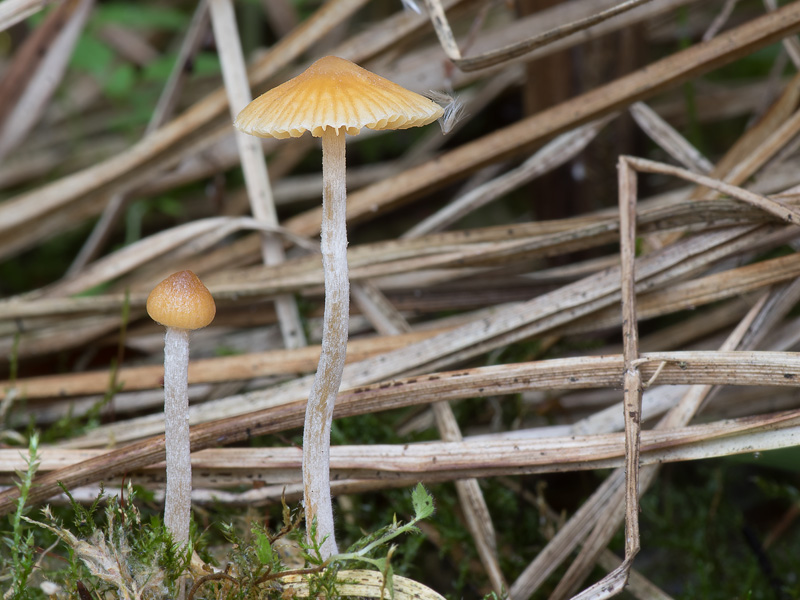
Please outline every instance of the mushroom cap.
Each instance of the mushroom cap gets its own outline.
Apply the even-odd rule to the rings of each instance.
[[[371,129],[402,129],[429,124],[443,115],[443,108],[431,100],[370,72],[347,60],[329,55],[318,60],[298,76],[268,91],[253,101],[239,113],[234,125],[242,131],[255,136],[280,138],[299,137],[308,130],[314,137],[321,137],[327,127],[337,130],[344,127],[349,135],[357,135],[364,126]]]
[[[150,317],[157,322],[167,327],[192,330],[205,327],[213,321],[216,311],[215,303],[210,292],[200,280],[192,271],[184,270],[173,274],[161,282],[152,290],[147,299],[146,308]]]

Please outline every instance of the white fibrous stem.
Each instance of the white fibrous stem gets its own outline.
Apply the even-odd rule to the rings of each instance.
[[[335,130],[327,128],[322,135],[324,189],[321,240],[324,274],[325,301],[321,356],[306,410],[303,439],[303,468],[304,498],[307,529],[310,533],[311,525],[316,519],[317,540],[322,542],[321,553],[324,560],[338,552],[334,536],[333,515],[330,491],[330,432],[335,400],[340,386],[345,360],[348,331],[349,309],[349,284],[347,259],[345,161],[345,129]]]
[[[164,375],[165,409],[166,477],[165,510],[164,521],[166,527],[171,533],[175,542],[181,545],[188,543],[190,530],[191,492],[191,471],[188,398],[189,330],[167,327],[165,337],[165,368]]]

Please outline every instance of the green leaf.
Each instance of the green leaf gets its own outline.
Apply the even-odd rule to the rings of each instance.
[[[253,527],[252,532],[254,534],[255,548],[257,557],[261,564],[266,565],[272,564],[273,560],[273,550],[268,536],[264,531],[257,527]]]
[[[121,25],[127,28],[138,29],[161,29],[175,31],[179,31],[185,28],[189,18],[185,13],[179,10],[159,5],[148,6],[138,2],[113,2],[102,4],[96,7],[93,20],[97,26],[110,25]]]
[[[221,71],[221,64],[218,56],[216,53],[206,52],[200,52],[196,54],[194,61],[191,64],[191,72],[194,77],[202,77],[212,75],[218,75]]]
[[[142,73],[142,77],[143,81],[159,83],[162,84],[166,82],[170,75],[177,57],[174,52],[168,52],[157,57],[144,66]]]
[[[421,483],[419,482],[412,493],[412,503],[415,513],[416,520],[421,520],[430,517],[434,512],[434,505],[432,496],[427,491]]]
[[[79,70],[87,72],[94,76],[98,81],[102,79],[114,60],[114,55],[110,48],[103,42],[90,34],[86,34],[79,39],[72,54],[71,61],[73,67]]]
[[[136,82],[136,74],[134,68],[129,64],[120,64],[112,69],[106,75],[103,80],[103,87],[104,91],[108,96],[113,98],[124,99],[131,93]]]
[[[394,600],[395,595],[394,594],[393,576],[394,574],[393,570],[392,565],[387,563],[386,567],[383,571],[384,584],[384,588],[388,590],[391,599]],[[383,597],[383,590],[381,590],[381,597]]]
[[[384,567],[381,569],[383,577],[383,587],[381,590],[381,598],[384,598],[384,589],[388,589],[391,600],[394,600],[394,591],[393,578],[394,572],[390,561],[397,546],[391,546],[387,554]]]
[[[383,572],[386,566],[386,558],[380,558],[360,557],[360,561],[361,560],[376,567],[379,571]]]

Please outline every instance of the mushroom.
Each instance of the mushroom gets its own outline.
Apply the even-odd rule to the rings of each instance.
[[[147,312],[152,319],[166,327],[164,358],[165,426],[166,463],[165,525],[178,545],[185,545],[189,540],[191,513],[191,473],[188,398],[189,335],[191,330],[202,328],[211,323],[216,313],[215,303],[209,291],[192,271],[179,271],[157,285],[148,296],[146,304]]]
[[[274,88],[253,101],[238,116],[234,125],[243,132],[261,137],[287,138],[300,136],[308,130],[313,137],[322,137],[323,167],[323,204],[321,234],[324,275],[325,301],[321,358],[306,409],[303,439],[303,464],[304,502],[307,524],[315,525],[323,559],[337,552],[334,532],[329,480],[330,431],[335,399],[339,389],[345,360],[349,314],[349,287],[346,245],[345,133],[356,136],[364,126],[371,129],[402,129],[429,124],[443,115],[443,109],[431,100],[374,74],[345,59],[329,56],[318,60],[297,77]]]

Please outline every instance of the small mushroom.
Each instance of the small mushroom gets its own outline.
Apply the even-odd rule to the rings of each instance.
[[[303,445],[304,499],[307,523],[316,523],[323,559],[338,551],[334,535],[329,476],[330,432],[335,398],[340,386],[345,359],[349,313],[349,286],[346,250],[345,133],[356,136],[364,126],[371,129],[402,129],[429,124],[443,115],[443,109],[433,101],[374,74],[342,58],[328,56],[317,61],[301,74],[255,99],[237,117],[235,126],[243,132],[262,137],[284,138],[301,136],[307,130],[313,136],[322,138],[323,166],[323,205],[321,235],[325,292],[322,349],[319,365],[306,410]]]
[[[189,335],[191,330],[200,329],[211,323],[216,313],[215,303],[209,291],[192,271],[179,271],[157,285],[148,296],[146,304],[147,312],[152,319],[166,327],[164,359],[166,473],[166,485],[164,522],[177,544],[183,545],[189,542],[191,511],[191,473],[188,398]]]

